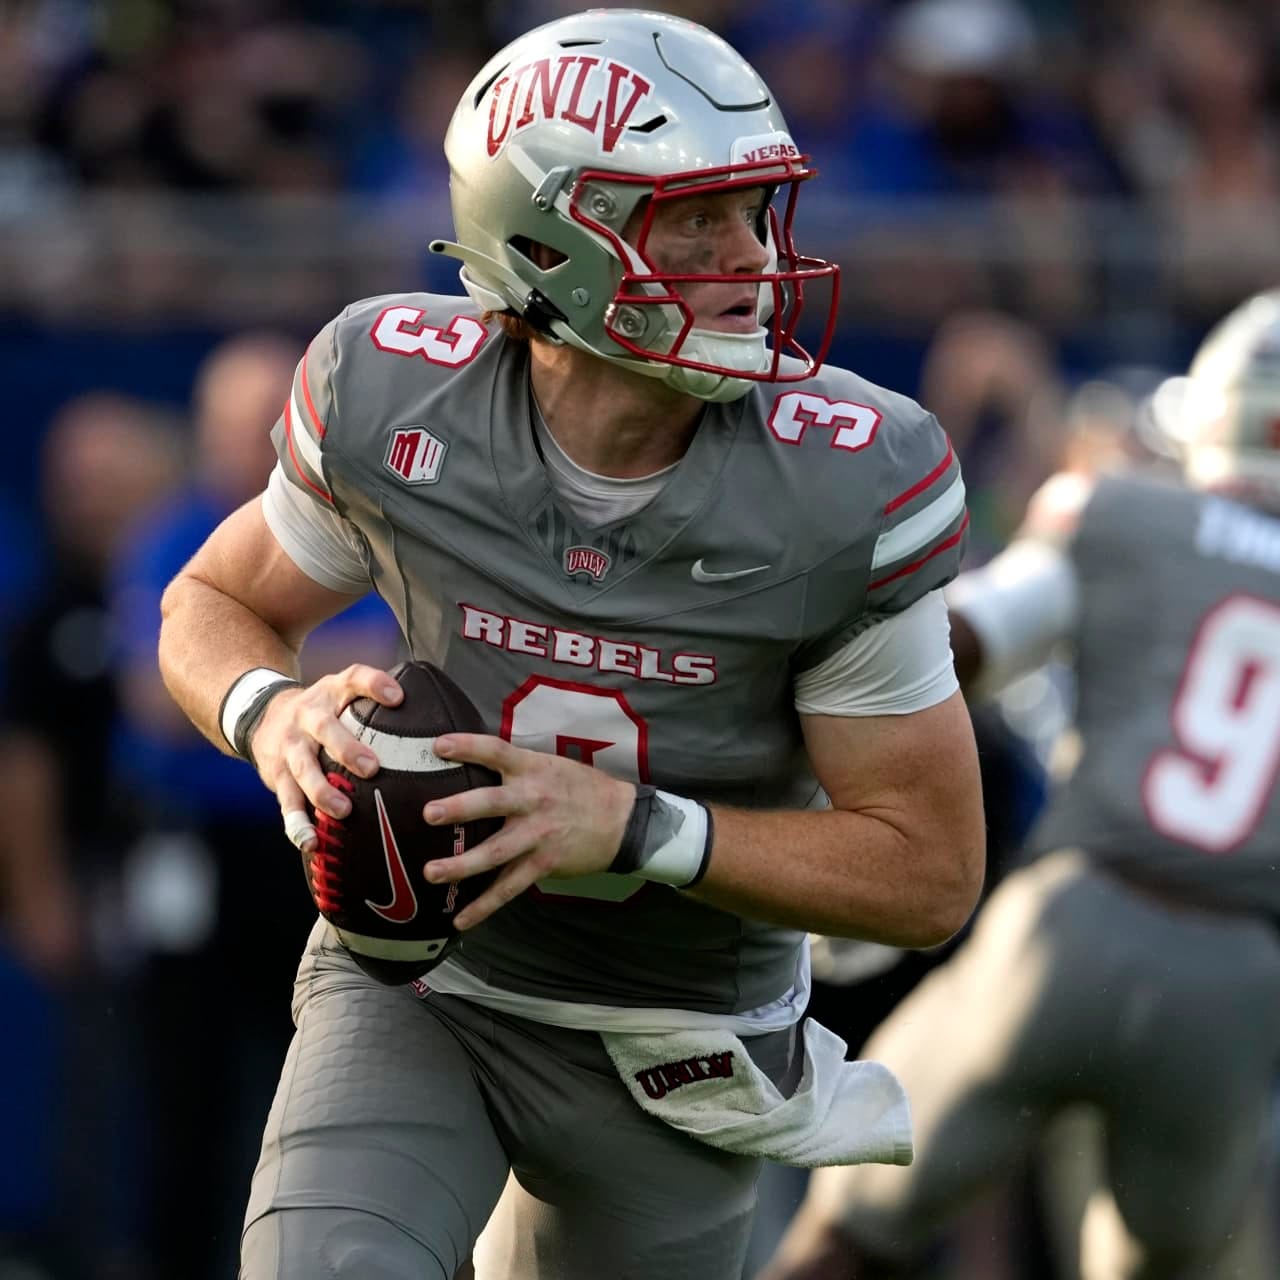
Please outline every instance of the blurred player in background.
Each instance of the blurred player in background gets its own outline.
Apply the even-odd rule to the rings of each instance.
[[[65,402],[43,438],[40,496],[49,553],[38,594],[9,637],[0,725],[0,909],[0,1005],[7,1042],[22,1051],[4,1053],[0,1077],[0,1130],[5,1138],[0,1165],[0,1275],[44,1257],[92,1276],[137,1266],[140,1241],[137,1181],[127,1160],[107,1170],[94,1153],[126,1141],[122,1081],[135,1064],[120,980],[124,960],[118,949],[118,876],[128,837],[128,812],[107,768],[118,709],[108,582],[113,560],[139,513],[179,482],[184,461],[180,425],[150,403],[109,392],[92,392]],[[89,1056],[95,1065],[93,1089],[71,1087]],[[74,1211],[80,1228],[72,1237],[56,1229],[61,1214]],[[65,998],[91,986],[99,999]]]
[[[869,1065],[843,1062],[844,1043],[801,1017],[809,983],[805,930],[930,946],[963,924],[981,882],[982,815],[971,728],[953,673],[940,586],[954,575],[966,528],[962,481],[944,433],[916,404],[821,362],[798,344],[795,325],[836,269],[796,253],[790,234],[795,195],[809,171],[764,83],[731,48],[700,26],[659,14],[598,10],[539,28],[493,57],[459,102],[446,139],[457,241],[433,247],[461,260],[469,299],[407,293],[353,304],[308,347],[275,437],[280,459],[266,492],[225,522],[168,590],[160,653],[169,688],[211,741],[254,758],[300,847],[311,848],[305,802],[340,819],[346,800],[318,769],[319,746],[363,775],[376,769],[337,717],[356,695],[393,703],[400,691],[372,664],[298,686],[296,649],[311,627],[372,586],[394,606],[414,655],[444,664],[501,734],[435,739],[436,753],[497,768],[504,784],[431,805],[425,820],[446,825],[485,813],[506,818],[499,836],[427,869],[440,880],[500,867],[497,882],[459,916],[462,946],[413,991],[372,983],[320,923],[305,954],[294,1005],[297,1027],[253,1181],[242,1256],[244,1280],[337,1276],[452,1277],[498,1205],[475,1260],[480,1277],[737,1279],[765,1153],[803,1161],[907,1158],[905,1107],[893,1081]],[[667,1066],[677,1075],[714,1051],[723,1073],[643,1095],[636,1082]]]
[[[918,1157],[910,1170],[855,1169],[818,1172],[767,1280],[827,1280],[916,1274],[910,1264],[949,1216],[1031,1150],[1048,1121],[1065,1108],[1081,1103],[1101,1113],[1110,1196],[1095,1196],[1084,1219],[1080,1268],[1087,1280],[1182,1280],[1212,1276],[1252,1209],[1264,1212],[1272,1095],[1280,1038],[1280,874],[1280,794],[1280,291],[1251,298],[1209,335],[1193,363],[1182,400],[1187,485],[1132,472],[1099,478],[1063,472],[1036,495],[1021,534],[1004,554],[950,588],[957,669],[970,690],[987,691],[1042,662],[1062,639],[1074,641],[1080,758],[1031,839],[1032,863],[1009,876],[980,915],[970,941],[896,1010],[868,1043],[867,1054],[890,1064],[906,1080],[918,1128]],[[1263,1280],[1274,1274],[1267,1225],[1258,1235],[1261,1255],[1221,1273]]]
[[[118,810],[109,797],[103,761],[109,757],[116,696],[111,677],[113,645],[107,586],[112,564],[138,515],[178,484],[183,459],[178,426],[153,405],[104,391],[80,396],[63,405],[45,437],[41,468],[42,502],[52,555],[41,596],[15,632],[10,645],[0,788],[11,820],[0,840],[0,859],[9,926],[7,934],[26,965],[46,978],[69,978],[87,941],[77,899],[103,870],[96,845],[102,838],[98,814]]]

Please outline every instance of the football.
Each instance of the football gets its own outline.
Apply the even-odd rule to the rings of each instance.
[[[319,760],[331,783],[348,794],[352,812],[341,821],[313,812],[318,846],[302,858],[308,886],[317,907],[361,968],[389,986],[407,983],[443,961],[461,937],[452,924],[456,914],[486,888],[496,873],[480,874],[455,883],[429,884],[422,873],[427,862],[472,848],[501,826],[501,818],[446,826],[428,826],[423,816],[423,806],[433,799],[478,787],[500,785],[500,776],[481,766],[442,760],[433,751],[434,738],[449,731],[486,732],[480,714],[462,689],[438,667],[422,661],[403,662],[390,671],[405,692],[400,704],[390,708],[363,697],[344,709],[339,720],[379,759],[379,770],[369,779],[352,773],[321,750]]]

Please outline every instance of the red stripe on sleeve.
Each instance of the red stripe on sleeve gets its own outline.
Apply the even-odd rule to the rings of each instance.
[[[319,438],[323,439],[326,433],[326,429],[315,408],[309,388],[307,373],[307,357],[308,353],[304,352],[301,363],[300,376],[305,404],[315,430]]]
[[[948,469],[954,457],[954,450],[949,437],[947,441],[948,446],[946,454],[940,463],[918,482],[890,501],[884,508],[884,515],[890,514],[921,493],[939,480]]]
[[[293,439],[293,423],[291,405],[287,400],[285,405],[284,416],[287,442],[289,454],[298,475],[309,488],[325,501],[333,505],[333,500],[330,494],[312,481],[300,465],[295,449]]]
[[[958,544],[969,524],[970,517],[966,508],[964,519],[956,533],[934,547],[922,558],[903,567],[891,574],[868,585],[868,591],[874,590],[918,570],[936,555]]]

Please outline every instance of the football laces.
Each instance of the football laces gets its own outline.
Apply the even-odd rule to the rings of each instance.
[[[313,851],[309,866],[312,890],[317,907],[326,915],[340,913],[342,904],[340,866],[345,823],[320,810],[317,814],[316,833],[316,847]],[[329,772],[326,777],[330,784],[349,794],[354,791],[354,783],[336,772]]]

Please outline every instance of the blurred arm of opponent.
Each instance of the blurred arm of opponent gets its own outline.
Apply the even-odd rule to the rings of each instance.
[[[1023,524],[1007,548],[982,567],[960,575],[943,590],[949,612],[956,672],[966,696],[980,698],[996,693],[1015,678],[1042,666],[1059,644],[1073,635],[1080,612],[1080,589],[1069,547],[1094,486],[1090,478],[1080,474],[1063,472],[1049,479],[1031,500]]]

